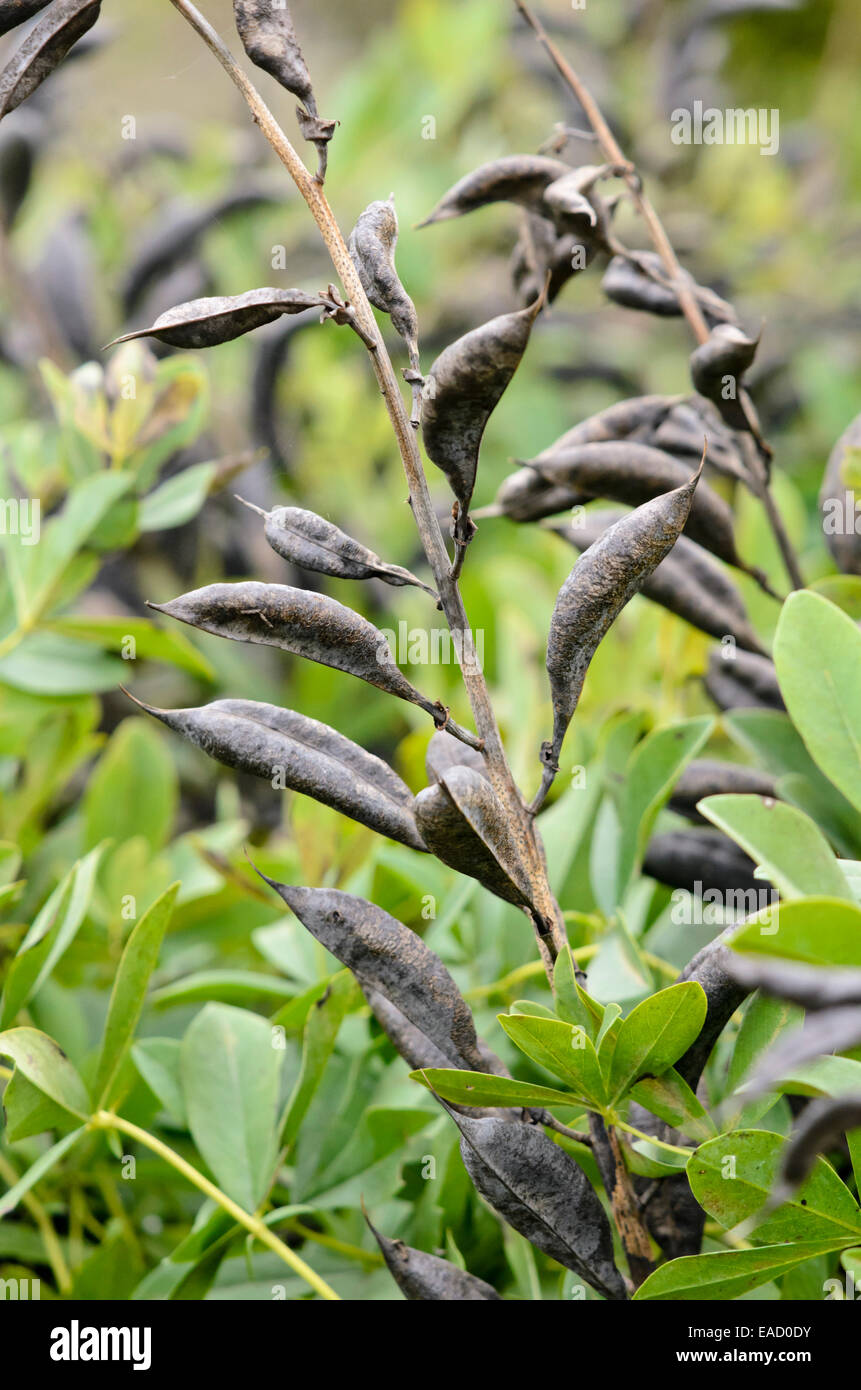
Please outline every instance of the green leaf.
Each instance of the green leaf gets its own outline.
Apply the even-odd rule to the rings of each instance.
[[[212,667],[181,632],[168,631],[143,618],[105,618],[66,616],[52,620],[44,625],[46,630],[121,654],[127,663],[126,677],[131,676],[131,659],[150,659],[169,664],[204,680],[215,680],[215,673]],[[132,650],[134,657],[128,655]]]
[[[717,1135],[714,1124],[688,1084],[672,1067],[659,1076],[644,1078],[635,1084],[630,1091],[630,1098],[692,1139],[707,1140]]]
[[[94,1086],[99,1109],[107,1105],[120,1068],[128,1052],[142,1010],[150,976],[156,964],[164,935],[171,916],[180,884],[175,882],[152,905],[131,932],[121,958],[111,993]]]
[[[254,1014],[225,1005],[209,1004],[196,1016],[181,1042],[180,1073],[185,1108],[194,1142],[224,1191],[247,1210],[253,1212],[265,1194],[272,1176],[277,1150],[276,1112],[283,1051],[274,1046],[269,1022]]]
[[[75,937],[85,917],[92,896],[96,872],[104,847],[99,846],[83,859],[77,862],[51,894],[33,922],[8,970],[0,1010],[0,1027],[8,1027],[20,1011],[40,990]]]
[[[780,687],[789,713],[816,764],[857,809],[861,809],[861,703],[857,697],[861,684],[861,632],[847,615],[823,597],[803,590],[792,593],[783,605],[775,637],[774,658]]]
[[[716,1138],[699,1147],[686,1166],[691,1189],[700,1205],[727,1230],[757,1216],[777,1183],[786,1140],[781,1136],[764,1130],[742,1130]],[[843,1240],[844,1245],[856,1243],[861,1232],[861,1213],[849,1190],[826,1161],[819,1156],[808,1179],[777,1210],[757,1223],[747,1238],[758,1244],[774,1244],[781,1241]]]
[[[736,950],[783,957],[816,965],[861,967],[861,909],[844,901],[817,897],[783,903],[764,909],[749,920],[732,939],[730,945]]]
[[[280,1127],[282,1145],[289,1146],[294,1142],[302,1122],[321,1080],[333,1050],[344,1017],[357,1004],[358,988],[350,971],[344,970],[332,977],[325,995],[310,1008],[305,1025],[301,1070],[287,1104]]]
[[[800,1023],[804,1015],[802,1009],[783,1000],[775,999],[757,992],[752,998],[746,1010],[732,1050],[727,1078],[726,1094],[730,1095],[736,1091],[759,1058],[783,1033]],[[727,1128],[750,1127],[774,1104],[774,1093],[769,1093],[745,1105],[743,1093],[737,1100],[737,1107],[731,1117],[727,1117]]]
[[[410,1076],[452,1104],[481,1107],[523,1107],[561,1105],[582,1109],[582,1102],[575,1096],[551,1088],[479,1072],[430,1068],[411,1072]]]
[[[161,1008],[196,1002],[213,1001],[240,1004],[269,999],[293,1001],[296,994],[295,985],[278,977],[257,972],[225,969],[212,969],[191,974],[153,991],[150,1002],[153,1007]]]
[[[739,1298],[807,1260],[841,1247],[833,1242],[808,1241],[785,1245],[774,1245],[748,1250],[729,1250],[675,1259],[660,1267],[649,1276],[634,1294],[634,1300],[718,1300],[725,1301]]]
[[[20,1179],[0,1199],[0,1220],[9,1215],[32,1187],[63,1158],[86,1133],[86,1126],[81,1126],[61,1138],[49,1149],[41,1154]]]
[[[133,715],[118,726],[89,781],[83,803],[85,822],[85,841],[89,846],[111,835],[118,843],[137,835],[144,836],[154,851],[165,843],[173,823],[177,801],[177,776],[175,763],[165,740],[151,722]]]
[[[187,1127],[187,1118],[180,1071],[181,1042],[177,1039],[171,1038],[154,1037],[140,1040],[131,1047],[131,1058],[141,1077],[166,1110],[179,1125]]]
[[[702,800],[697,807],[705,818],[727,834],[761,866],[783,899],[820,895],[852,901],[852,895],[836,858],[818,826],[800,810],[783,802],[754,795],[716,795]]]
[[[19,1027],[0,1033],[0,1055],[9,1057],[29,1082],[63,1109],[80,1118],[87,1118],[91,1109],[89,1096],[81,1077],[57,1044],[45,1034],[31,1027]]]
[[[553,974],[553,987],[557,1014],[563,1021],[583,1027],[591,1037],[594,1023],[594,1016],[583,1000],[576,976],[576,968],[571,952],[570,946],[566,944],[557,956]]]
[[[7,1083],[3,1092],[2,1103],[6,1121],[4,1136],[7,1142],[11,1143],[55,1129],[61,1134],[76,1126],[77,1118],[51,1100],[25,1077],[21,1071],[16,1069]]]
[[[162,531],[183,525],[197,515],[206,499],[217,470],[217,464],[213,462],[202,462],[189,467],[158,486],[141,501],[139,513],[139,524],[141,532]]]
[[[30,634],[13,650],[0,661],[0,684],[36,695],[80,695],[112,689],[128,675],[127,665],[118,659],[94,652],[85,644],[45,631],[38,631]]]
[[[646,999],[627,1016],[621,1025],[613,1057],[610,1090],[612,1098],[620,1097],[633,1081],[644,1075],[660,1075],[674,1065],[700,1033],[706,1016],[707,1002],[703,988],[695,981],[670,986]]]
[[[635,747],[627,766],[620,810],[621,828],[617,880],[617,897],[621,900],[636,867],[640,863],[659,812],[670,796],[674,784],[684,767],[704,745],[714,728],[714,720],[708,716],[680,721],[667,727],[653,730]]]
[[[557,1020],[530,1016],[499,1015],[499,1021],[505,1032],[525,1055],[560,1078],[592,1107],[600,1109],[606,1102],[605,1090],[594,1045],[584,1029]]]

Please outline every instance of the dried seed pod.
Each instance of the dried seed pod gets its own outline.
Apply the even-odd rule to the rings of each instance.
[[[106,346],[110,347],[139,338],[151,337],[176,348],[207,348],[225,343],[273,321],[282,315],[295,315],[314,307],[324,307],[321,298],[296,289],[284,290],[268,287],[235,296],[198,299],[177,306],[160,315],[151,327],[134,331],[119,337]]]
[[[496,895],[519,906],[531,908],[531,886],[517,843],[511,832],[509,819],[485,775],[470,767],[458,765],[443,772],[438,783],[421,791],[414,802],[416,821],[427,847],[444,863],[474,878]]]
[[[138,702],[142,708],[222,764],[269,781],[281,788],[301,792],[382,834],[420,851],[425,848],[413,816],[411,791],[385,762],[369,753],[327,725],[296,712],[256,701],[223,699],[200,708],[163,710]]]
[[[682,311],[677,292],[669,282],[660,257],[654,252],[637,252],[635,261],[626,257],[616,256],[611,259],[600,285],[604,294],[613,302],[623,307],[651,313],[663,317],[679,317]],[[684,278],[705,316],[713,322],[731,322],[736,317],[732,306],[707,288],[696,285],[692,277],[685,273]]]
[[[753,955],[731,952],[727,968],[729,973],[736,982],[751,992],[757,989],[770,996],[787,1000],[800,1005],[811,1012],[854,1004],[861,1005],[861,969],[815,967],[808,964],[761,955]]]
[[[502,1301],[494,1289],[487,1283],[441,1258],[413,1249],[400,1240],[392,1240],[385,1237],[368,1220],[368,1224],[379,1246],[387,1267],[399,1288],[408,1301]]]
[[[460,180],[447,192],[427,218],[417,225],[421,227],[458,217],[494,202],[505,201],[516,203],[538,213],[543,212],[542,197],[545,189],[556,180],[571,172],[570,167],[561,161],[534,155],[515,155],[504,157],[484,164]]]
[[[418,322],[414,304],[401,283],[395,267],[395,252],[398,236],[398,221],[392,197],[387,201],[374,201],[362,212],[350,236],[349,250],[363,287],[372,305],[389,315],[396,330],[406,343],[412,368],[420,372],[417,336]]]
[[[54,0],[44,17],[36,24],[0,73],[0,119],[25,101],[59,66],[77,41],[95,24],[100,12],[101,0]]]
[[[466,517],[474,488],[481,440],[489,418],[509,384],[525,352],[532,326],[543,302],[540,298],[529,308],[494,318],[450,344],[433,363],[423,388],[422,432],[428,456],[446,475],[459,505],[461,517]]]
[[[461,1132],[461,1154],[466,1168],[478,1192],[506,1222],[540,1250],[580,1276],[607,1299],[621,1302],[627,1298],[624,1282],[614,1262],[610,1226],[602,1205],[585,1173],[537,1126],[507,1123],[495,1118],[473,1119],[446,1108]]]
[[[741,595],[721,565],[696,543],[681,535],[670,552],[639,590],[643,596],[663,607],[700,630],[720,639],[731,637],[738,648],[765,656],[765,651],[752,627]],[[582,516],[576,525],[557,525],[550,528],[582,552],[595,543],[609,526],[616,523],[625,514],[614,511],[590,511]]]
[[[422,1032],[411,1023],[399,1009],[380,993],[366,986],[362,991],[380,1026],[399,1054],[416,1070],[450,1067],[450,1059]],[[510,1078],[510,1073],[500,1059],[478,1037],[477,1045],[482,1061],[481,1071],[501,1077]],[[499,1110],[477,1110],[470,1108],[470,1114],[495,1114],[504,1117],[507,1112]],[[462,1059],[458,1069],[470,1070],[470,1064]]]
[[[831,452],[827,464],[819,497],[819,504],[823,519],[823,527],[826,543],[839,569],[846,574],[861,575],[861,535],[856,528],[856,491],[844,481],[844,467],[850,450],[861,450],[861,416],[858,416],[841,435]]]
[[[655,835],[649,843],[643,863],[643,872],[670,887],[688,890],[698,896],[710,891],[758,894],[769,890],[768,882],[754,877],[755,862],[722,832],[681,830]]]
[[[617,402],[574,426],[544,451],[541,457],[571,446],[622,440],[640,431],[655,430],[682,401],[683,397],[654,394],[634,397]],[[703,433],[700,430],[699,445],[695,453],[698,461],[702,453]],[[712,451],[709,442],[709,457]]]
[[[760,1055],[755,1066],[745,1081],[744,1092],[745,1099],[754,1099],[772,1089],[774,1085],[793,1071],[817,1057],[846,1052],[861,1046],[861,1006],[847,1006],[819,1012],[805,1019],[804,1025],[789,1032]]]
[[[364,579],[375,578],[393,586],[415,585],[436,598],[436,593],[405,568],[382,561],[378,555],[314,512],[297,507],[283,506],[268,512],[238,497],[245,505],[265,518],[264,534],[270,547],[285,560],[302,568],[344,579]]]
[[[274,888],[316,940],[355,974],[361,986],[380,993],[458,1069],[466,1061],[469,1068],[484,1069],[471,1013],[446,967],[416,934],[381,909],[363,899],[335,889],[316,889],[280,884],[260,874]]]
[[[743,388],[742,377],[753,361],[759,344],[759,337],[751,340],[737,325],[724,323],[713,328],[707,341],[694,350],[690,359],[691,378],[696,391],[715,404],[725,422],[733,429],[747,429],[747,420],[737,398]]]
[[[700,455],[704,436],[708,438],[707,474],[711,471],[740,481],[750,488],[754,485],[748,467],[740,454],[733,435],[724,424],[714,406],[702,397],[696,397],[689,401],[680,401],[651,434],[637,435],[641,441],[681,459],[691,459]]]
[[[802,1114],[782,1155],[780,1185],[772,1194],[769,1205],[772,1209],[787,1198],[809,1176],[818,1156],[838,1147],[845,1133],[861,1126],[861,1092],[837,1097],[825,1097],[811,1103]]]
[[[49,5],[50,0],[0,0],[0,35],[4,35],[19,25],[30,19]]]
[[[576,563],[557,598],[550,624],[546,662],[553,704],[554,722],[552,741],[542,745],[541,755],[545,768],[542,786],[534,804],[536,810],[542,803],[556,773],[563,740],[579,700],[588,667],[599,644],[615,618],[673,546],[688,518],[700,475],[699,471],[678,488],[650,501],[612,526]]]
[[[751,707],[786,710],[773,663],[768,657],[741,650],[732,651],[732,660],[725,659],[728,650],[723,648],[711,654],[704,684],[707,692],[718,707],[723,710]]]
[[[130,267],[125,274],[121,290],[123,309],[127,316],[135,310],[153,283],[195,253],[202,238],[208,229],[230,216],[259,206],[278,201],[274,193],[261,187],[236,190],[200,207],[192,207],[183,199],[159,208],[156,218],[145,227],[139,241]]]
[[[701,759],[690,762],[682,773],[673,790],[668,803],[670,809],[695,822],[704,823],[704,818],[697,809],[698,802],[712,795],[729,794],[753,794],[773,799],[777,798],[775,779],[769,775],[747,766],[717,760]]]
[[[185,594],[163,605],[147,605],[199,629],[238,641],[272,646],[349,673],[418,706],[439,720],[442,708],[419,693],[403,675],[394,661],[384,635],[357,612],[324,595],[284,585],[243,582],[211,585]]]
[[[675,1069],[695,1091],[715,1042],[749,991],[735,980],[730,973],[730,963],[735,957],[724,942],[736,931],[733,926],[709,943],[694,956],[677,978],[677,983],[692,981],[700,984],[707,998],[707,1014],[701,1032],[682,1057],[675,1065]]]
[[[555,486],[547,483],[543,477],[532,468],[523,467],[508,476],[500,486],[495,501],[487,507],[477,509],[472,514],[475,520],[491,517],[503,516],[513,521],[524,522],[539,520],[554,515],[591,500],[587,495],[563,485]]]
[[[431,738],[427,749],[425,762],[428,778],[431,783],[439,783],[446,773],[456,766],[467,766],[486,778],[487,774],[485,760],[481,753],[467,746],[443,730],[435,733]]]
[[[535,301],[547,284],[547,303],[553,303],[566,282],[590,264],[598,252],[597,243],[591,238],[570,233],[560,235],[551,221],[535,213],[525,211],[511,263],[512,281],[521,303],[525,306]]]
[[[586,166],[569,170],[545,188],[542,199],[544,209],[560,229],[575,229],[595,232],[599,230],[599,218],[595,203],[589,196],[604,169],[598,166]]]
[[[564,447],[555,444],[531,462],[547,483],[635,506],[681,485],[690,472],[685,464],[647,445],[626,440]],[[685,534],[722,560],[751,575],[765,591],[775,596],[761,570],[745,564],[736,549],[732,511],[726,502],[706,484],[701,483],[691,506]]]
[[[312,116],[317,114],[310,76],[297,39],[290,12],[283,0],[234,0],[234,15],[237,29],[245,51],[251,62],[273,77],[287,90],[303,102]]]

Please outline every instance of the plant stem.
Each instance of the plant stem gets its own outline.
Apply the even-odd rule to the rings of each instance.
[[[592,94],[552,40],[525,0],[514,0],[515,5],[582,108],[607,162],[620,165],[633,201],[647,228],[654,247],[665,268],[685,318],[697,342],[702,344],[710,337],[710,331],[690,283],[683,273],[674,249],[658,214],[643,189],[634,165],[626,158]],[[752,402],[744,388],[739,388],[738,401],[745,416],[750,433],[758,447],[756,467],[753,471],[754,491],[761,498],[793,588],[805,587],[798,563],[781,518],[769,490],[767,464],[771,451],[760,435]]]
[[[677,1146],[658,1139],[631,1125],[617,1120],[616,1127],[621,1130],[662,1149],[672,1153],[679,1154],[689,1158],[694,1151],[690,1146]]]
[[[549,886],[543,855],[536,833],[508,764],[484,677],[477,661],[472,659],[471,629],[428,488],[414,428],[407,413],[398,380],[373,313],[337,221],[320,184],[313,178],[258,92],[216,31],[189,0],[170,1],[201,37],[242,94],[257,125],[289,173],[314,218],[361,331],[394,432],[408,484],[410,504],[448,626],[461,637],[466,658],[461,661],[461,670],[492,786],[517,829],[528,859],[536,908],[542,920],[535,923],[539,947],[549,975],[553,960],[566,939],[560,911]]]
[[[168,1163],[209,1198],[214,1201],[238,1223],[276,1254],[321,1297],[329,1301],[340,1301],[339,1296],[321,1277],[271,1231],[259,1217],[246,1211],[171,1148],[149,1132],[109,1111],[99,1110],[91,1117],[90,1126],[97,1129],[114,1129],[148,1148]]]
[[[21,1199],[21,1203],[31,1216],[39,1231],[59,1292],[68,1293],[72,1286],[71,1276],[56,1233],[50,1218],[44,1207],[31,1191],[26,1193]],[[0,1155],[0,1173],[11,1189],[19,1180],[19,1175],[4,1155]]]
[[[648,1277],[654,1267],[651,1242],[614,1127],[606,1123],[602,1116],[593,1113],[588,1116],[593,1153],[610,1200],[615,1224],[627,1258],[632,1282],[636,1288]]]

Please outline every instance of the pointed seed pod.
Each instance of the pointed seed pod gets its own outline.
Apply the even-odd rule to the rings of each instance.
[[[461,1156],[478,1193],[494,1208],[500,1217],[540,1250],[580,1276],[607,1299],[621,1301],[627,1298],[624,1282],[614,1262],[610,1225],[602,1206],[586,1174],[540,1128],[525,1124],[512,1124],[496,1119],[473,1119],[446,1108],[461,1132]]]
[[[302,101],[312,116],[317,114],[310,76],[297,39],[291,15],[284,0],[234,0],[234,15],[237,29],[245,51],[251,62],[274,78],[288,91]]]
[[[438,783],[421,791],[414,802],[417,824],[425,844],[443,863],[475,879],[497,896],[522,907],[531,908],[531,887],[509,820],[487,778],[475,769],[461,765],[443,771]]]
[[[468,747],[442,729],[435,733],[430,739],[426,753],[425,764],[429,782],[434,783],[440,782],[445,774],[456,766],[467,766],[487,779],[486,763],[482,754]]]
[[[861,536],[853,523],[857,513],[856,492],[845,480],[845,467],[850,450],[861,450],[861,415],[859,415],[841,435],[830,454],[823,478],[819,501],[826,543],[839,569],[845,574],[861,575]]]
[[[417,336],[418,322],[414,304],[401,283],[395,267],[395,252],[398,236],[398,219],[391,197],[389,201],[374,201],[362,212],[349,238],[349,251],[368,299],[372,305],[390,316],[394,327],[406,343],[412,369],[420,370]]]
[[[0,36],[5,34],[34,16],[49,5],[50,0],[0,0]]]
[[[282,315],[296,315],[308,309],[322,306],[321,298],[296,289],[282,290],[266,287],[236,296],[204,298],[181,304],[160,315],[151,327],[134,331],[117,338],[106,346],[110,347],[139,338],[152,337],[171,346],[186,349],[211,347],[228,342],[275,320]]]
[[[0,119],[25,101],[62,62],[76,42],[95,24],[100,12],[101,0],[55,0],[47,12],[37,23],[0,73]]]
[[[598,252],[598,246],[592,238],[567,233],[560,235],[551,221],[535,213],[524,211],[519,236],[512,255],[511,266],[512,281],[521,303],[526,306],[535,301],[547,283],[547,303],[553,303],[567,281],[588,267]]]
[[[703,463],[698,473],[680,487],[641,506],[610,528],[576,563],[558,596],[551,620],[546,661],[554,712],[553,739],[541,747],[545,773],[534,808],[539,808],[556,773],[563,740],[579,700],[588,667],[601,640],[621,610],[670,551],[688,519]]]
[[[717,706],[724,711],[742,708],[768,708],[784,711],[785,707],[773,662],[766,656],[740,650],[733,653],[733,660],[726,660],[722,650],[712,652],[704,683],[707,692]]]
[[[436,593],[408,570],[400,566],[388,564],[372,551],[314,512],[291,506],[277,507],[269,513],[238,497],[245,505],[265,518],[264,534],[270,547],[285,560],[302,568],[344,579],[378,579],[393,586],[415,586],[436,597]]]
[[[653,252],[640,252],[636,254],[637,265],[625,257],[615,256],[610,261],[601,283],[604,294],[613,302],[623,307],[650,313],[662,317],[678,317],[682,312],[677,292],[667,281],[666,272],[659,256]],[[730,322],[735,317],[733,308],[711,290],[695,284],[691,276],[684,275],[689,287],[705,316],[715,322]]]
[[[441,1258],[413,1249],[400,1240],[391,1240],[380,1234],[366,1217],[370,1228],[379,1246],[387,1267],[399,1288],[408,1301],[502,1301],[494,1289],[487,1283]]]
[[[514,155],[503,157],[485,164],[465,176],[447,192],[427,218],[417,225],[422,227],[458,217],[494,202],[505,201],[516,203],[538,213],[542,213],[542,196],[548,185],[571,172],[570,167],[561,161],[534,155]]]
[[[280,884],[260,874],[281,897],[318,942],[355,974],[361,986],[380,993],[458,1069],[464,1059],[469,1067],[483,1068],[471,1012],[446,967],[414,932],[370,902],[339,890],[306,888]]]
[[[645,581],[640,591],[642,595],[702,631],[719,639],[731,637],[737,647],[766,657],[765,651],[752,626],[740,593],[721,565],[697,544],[682,535],[667,556]],[[624,512],[588,511],[575,525],[555,525],[549,528],[582,552],[596,542],[608,527],[621,519]]]
[[[777,798],[775,778],[754,768],[729,762],[709,759],[698,759],[689,763],[683,771],[675,786],[667,804],[670,809],[694,822],[704,823],[704,818],[697,809],[698,802],[710,796],[725,794],[751,794],[773,799]]]
[[[284,585],[247,582],[209,585],[164,604],[147,605],[201,630],[238,641],[272,646],[349,673],[424,709],[439,725],[443,712],[440,705],[427,699],[410,683],[395,664],[384,634],[353,610],[324,595]],[[448,720],[445,726],[451,730],[456,727]]]
[[[529,308],[494,318],[450,344],[433,363],[423,389],[422,431],[428,457],[445,473],[463,515],[467,514],[475,484],[480,444],[487,422],[510,382],[524,354],[533,324],[543,302],[540,298]]]
[[[669,887],[683,889],[701,896],[707,891],[728,892],[768,891],[768,882],[754,877],[755,865],[753,860],[722,832],[691,830],[677,830],[653,836],[648,846],[644,860],[643,872]]]
[[[163,710],[138,702],[146,711],[220,763],[284,788],[303,793],[384,835],[419,851],[425,848],[413,817],[411,791],[388,765],[325,724],[290,710],[255,701],[224,699],[200,708]]]

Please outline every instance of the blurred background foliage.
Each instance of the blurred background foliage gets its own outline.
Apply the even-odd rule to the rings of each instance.
[[[43,543],[8,560],[0,591],[0,837],[4,842],[0,966],[12,957],[40,906],[81,856],[107,841],[79,928],[27,1014],[83,1067],[99,1035],[133,897],[139,914],[176,878],[182,885],[141,1033],[176,1040],[206,1000],[288,1017],[287,1084],[299,1074],[304,1017],[333,964],[253,882],[241,849],[251,844],[260,866],[287,881],[348,886],[420,929],[457,975],[491,1044],[512,1060],[494,1016],[501,1003],[540,986],[523,917],[427,857],[386,843],[326,808],[225,771],[136,712],[117,684],[158,706],[198,705],[226,694],[279,702],[323,720],[391,761],[416,791],[424,785],[425,716],[329,669],[148,621],[146,604],[225,577],[320,585],[274,557],[235,491],[266,507],[290,500],[327,516],[387,559],[424,572],[390,428],[359,343],[331,325],[289,320],[204,355],[101,346],[180,300],[269,284],[321,289],[333,276],[312,221],[230,85],[167,0],[113,4],[58,75],[1,127],[0,493],[42,500]],[[594,92],[644,178],[686,268],[736,303],[748,328],[765,332],[750,386],[775,452],[775,493],[809,579],[832,572],[814,504],[828,450],[858,409],[861,215],[861,15],[855,0],[761,5],[721,0],[590,0],[583,10],[548,0],[540,13]],[[455,222],[414,230],[445,189],[482,161],[540,148],[559,122],[580,128],[583,117],[505,0],[372,0],[359,6],[298,0],[292,10],[324,114],[341,122],[331,148],[327,193],[345,232],[368,201],[394,194],[401,226],[397,268],[419,311],[423,365],[459,333],[516,305],[509,268],[517,211],[500,204]],[[471,1271],[491,1278],[503,1257],[499,1227],[469,1192],[449,1135],[365,1013],[351,1012],[291,1160],[290,1200],[315,1200],[342,1242],[363,1242],[358,1191],[416,1245],[464,1253]],[[476,502],[489,503],[516,458],[533,456],[578,420],[627,395],[689,390],[685,326],[608,305],[595,268],[570,282],[537,326],[525,361],[485,433]],[[593,662],[558,782],[587,767],[587,793],[561,795],[546,815],[548,849],[575,946],[589,946],[605,929],[588,832],[597,808],[592,769],[635,710],[639,728],[714,711],[701,687],[710,641],[639,597],[623,613]],[[542,658],[551,608],[574,557],[555,535],[488,519],[469,552],[462,586],[516,774],[531,794],[550,711]],[[110,1232],[97,1247],[79,1211],[65,1235],[81,1288],[125,1278],[129,1289],[186,1234],[198,1200],[157,1168],[121,1205],[98,1153],[70,1182]],[[664,929],[668,892],[645,880],[627,921],[612,921],[593,992],[624,1001],[651,991],[701,943]],[[772,159],[751,146],[674,146],[669,113],[697,97],[706,105],[778,109],[781,147]],[[420,592],[325,580],[325,590],[386,628],[426,629],[429,603]],[[739,548],[783,589],[785,579],[759,507],[738,496]],[[372,1257],[342,1268],[337,1253],[321,1245],[319,1267],[346,1296],[392,1297]],[[251,1275],[240,1258],[226,1260],[216,1286],[224,1297],[268,1297],[269,1256],[256,1256]],[[469,716],[454,666],[406,672],[465,723]],[[508,1278],[529,1298],[541,1281],[516,1235],[507,1237]],[[162,1113],[152,1089],[131,1071],[125,1113],[143,1123]],[[779,607],[739,575],[750,613],[767,641]],[[259,86],[293,139],[292,100],[261,74]],[[443,1195],[420,1184],[420,1157],[435,1152],[446,1174]],[[205,11],[238,51],[229,0],[206,0]],[[632,209],[623,204],[615,228],[629,246],[648,245]],[[27,1233],[6,1231],[0,1259],[26,1261]],[[569,145],[571,162],[594,162],[594,146],[584,138]],[[115,1236],[135,1279],[108,1270]],[[43,1142],[30,1136],[9,1149],[19,1167]],[[338,1149],[362,1122],[355,1167]],[[147,384],[132,402],[122,392],[128,373]],[[403,1120],[366,1128],[377,1106]],[[449,505],[442,477],[431,477],[442,516]],[[729,736],[718,726],[710,747],[726,752]]]

